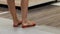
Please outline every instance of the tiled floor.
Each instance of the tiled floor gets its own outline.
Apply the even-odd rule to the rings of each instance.
[[[58,28],[45,25],[39,25],[41,26],[37,25],[35,27],[25,28],[21,28],[21,26],[16,28],[12,27],[12,23],[13,25],[12,20],[4,18],[0,18],[0,34],[60,34],[60,29],[58,29]]]
[[[60,28],[60,7],[59,6],[49,5],[47,6],[41,7],[29,10],[28,17],[29,20],[32,20],[36,22],[37,24],[41,25],[45,25],[52,26]],[[8,11],[9,12],[5,14],[1,14],[0,17],[11,19],[12,19],[10,12]],[[18,10],[17,13],[19,20],[21,17],[21,11]],[[6,9],[6,11],[7,11],[7,10]]]
[[[10,12],[8,10],[6,10],[6,8],[4,9],[4,8],[0,8],[0,13],[2,13],[2,12],[9,12],[4,14],[4,13],[3,14],[0,14],[0,32],[1,34],[8,34],[9,33],[9,34],[20,34],[21,33],[21,34],[25,34],[25,33],[28,34],[28,33],[31,33],[31,34],[37,34],[38,33],[38,34],[60,34],[60,7],[59,6],[54,6],[54,5],[48,5],[49,6],[39,7],[39,8],[31,9],[31,10],[30,9],[28,14],[28,19],[31,20],[35,21],[37,23],[37,26],[31,28],[28,28],[28,29],[23,29],[21,27],[15,28],[12,27],[12,18]],[[21,13],[20,10],[17,11],[18,18],[20,19],[21,18]],[[28,31],[26,32],[26,31]],[[27,32],[29,32],[27,33]],[[35,33],[35,32],[37,32]],[[43,32],[45,32],[43,33]],[[3,32],[3,33],[2,32]],[[33,33],[32,33],[33,32]]]

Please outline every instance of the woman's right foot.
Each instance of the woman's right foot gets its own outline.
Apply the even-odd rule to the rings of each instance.
[[[22,21],[18,21],[20,22],[14,22],[13,27],[17,27],[22,24]]]

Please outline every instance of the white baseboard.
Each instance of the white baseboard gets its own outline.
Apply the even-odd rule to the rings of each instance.
[[[60,2],[56,2],[58,3],[56,3],[50,5],[60,6]]]
[[[44,3],[52,1],[56,1],[54,0],[29,0],[29,7],[32,6]],[[0,4],[6,4],[7,6],[7,0],[0,0]],[[20,0],[16,0],[16,2],[15,0],[16,6],[20,6],[21,3]]]

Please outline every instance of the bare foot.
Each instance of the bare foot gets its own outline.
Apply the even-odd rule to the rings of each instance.
[[[22,23],[21,19],[20,21],[14,21],[13,27],[17,27],[22,24]]]
[[[23,28],[31,27],[36,25],[35,22],[31,21],[27,21],[25,24],[23,21],[22,25],[22,29]]]

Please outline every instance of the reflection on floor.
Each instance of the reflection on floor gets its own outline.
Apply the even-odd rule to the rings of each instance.
[[[0,18],[0,34],[60,34],[60,29],[59,29],[55,27],[48,26],[44,25],[39,25],[41,26],[37,25],[35,27],[25,28],[21,28],[21,26],[16,28],[12,27],[12,20],[4,18]]]
[[[60,6],[60,2],[58,2],[51,5]]]

